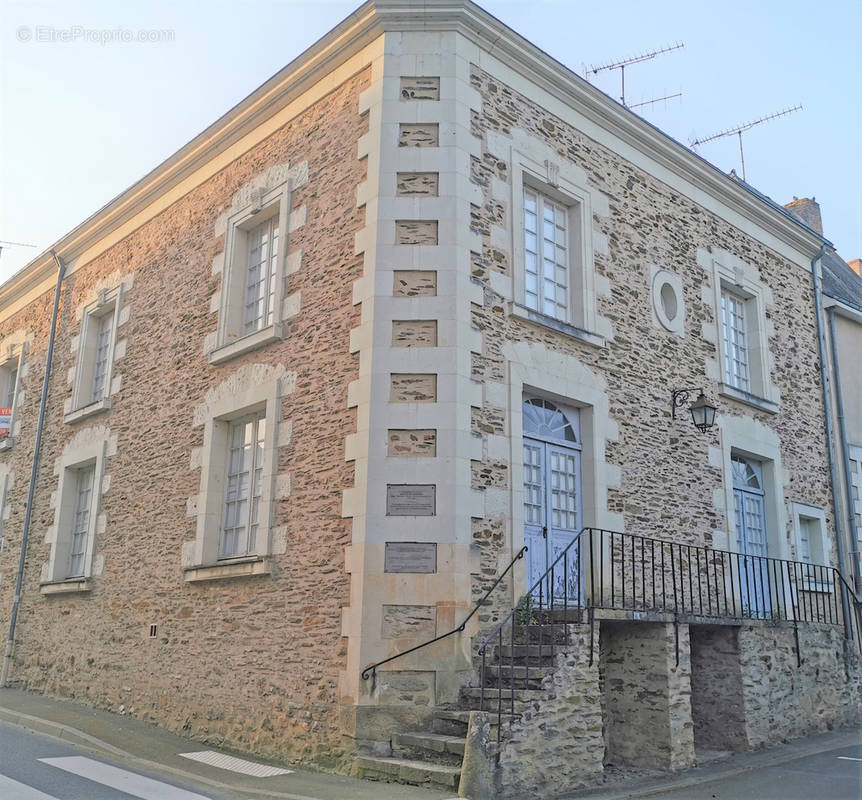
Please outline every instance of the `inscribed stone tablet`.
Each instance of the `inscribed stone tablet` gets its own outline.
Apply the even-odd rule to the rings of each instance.
[[[395,485],[389,484],[387,488],[386,516],[433,516],[436,512],[435,503],[436,485]]]
[[[400,542],[387,542],[385,546],[385,573],[437,573],[436,543]]]

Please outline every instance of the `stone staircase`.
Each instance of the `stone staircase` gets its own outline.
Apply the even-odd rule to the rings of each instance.
[[[437,707],[432,715],[429,729],[393,734],[390,741],[391,756],[360,756],[356,763],[356,775],[368,779],[437,787],[458,792],[470,713],[480,710],[481,686],[468,686],[461,690],[460,701],[456,707]],[[490,651],[485,670],[485,711],[489,714],[491,723],[491,741],[496,743],[498,710],[502,721],[501,739],[505,739],[511,724],[525,714],[535,711],[548,694],[542,685],[544,679],[555,671],[556,655],[565,645],[568,629],[564,624],[545,624],[518,627],[518,642],[495,647]]]

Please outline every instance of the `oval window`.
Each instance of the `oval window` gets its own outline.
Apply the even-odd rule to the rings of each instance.
[[[663,310],[668,321],[674,321],[678,313],[678,302],[676,292],[672,285],[668,282],[665,282],[660,289],[660,297]]]

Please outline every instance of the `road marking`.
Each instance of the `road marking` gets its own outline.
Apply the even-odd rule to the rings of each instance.
[[[840,756],[835,758],[842,760],[846,760],[857,761],[862,762],[862,758],[859,758],[849,757]]]
[[[292,770],[279,768],[242,759],[219,753],[215,751],[199,751],[201,752],[180,753],[181,756],[190,759],[215,767],[256,777],[270,777],[278,775],[291,774]]]
[[[55,796],[44,793],[28,785],[21,783],[1,774],[0,777],[0,795],[6,800],[58,800]]]
[[[39,761],[109,787],[113,788],[144,800],[211,800],[208,797],[156,780],[85,757],[73,756],[72,757],[44,758]]]

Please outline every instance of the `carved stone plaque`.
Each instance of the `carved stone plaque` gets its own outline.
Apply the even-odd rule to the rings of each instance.
[[[387,488],[386,511],[387,516],[434,516],[436,512],[436,488],[435,484],[425,485],[412,485],[390,484]]]
[[[385,542],[385,564],[384,571],[388,573],[437,573],[437,564],[436,543],[404,542]]]

